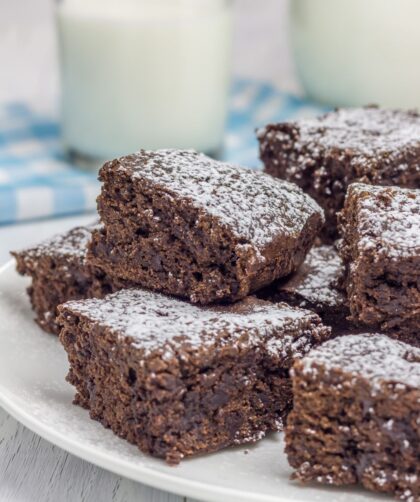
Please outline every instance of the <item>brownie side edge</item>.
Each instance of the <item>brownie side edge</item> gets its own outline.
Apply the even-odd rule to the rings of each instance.
[[[372,392],[369,381],[364,378],[338,369],[326,372],[322,364],[312,363],[310,371],[298,360],[292,371],[294,402],[293,409],[288,418],[285,430],[286,452],[290,465],[295,469],[294,478],[303,482],[313,481],[337,486],[359,484],[372,491],[394,494],[402,500],[415,500],[420,494],[420,480],[418,469],[418,455],[420,443],[417,420],[419,409],[419,390],[396,385],[383,387],[381,392]]]
[[[77,390],[75,403],[88,409],[91,417],[121,437],[136,445],[142,451],[175,464],[185,457],[215,451],[230,445],[253,442],[261,438],[269,431],[282,429],[284,420],[291,407],[291,385],[288,373],[294,354],[274,355],[262,345],[260,350],[240,349],[227,344],[214,351],[208,349],[190,350],[186,348],[175,357],[165,358],[160,350],[145,355],[141,347],[134,347],[129,337],[122,337],[106,327],[73,312],[64,306],[60,307],[60,324],[64,325],[59,338],[69,356],[70,369],[67,379]],[[330,336],[330,330],[320,324],[318,316],[311,316],[302,329],[304,334],[312,333],[314,346]]]

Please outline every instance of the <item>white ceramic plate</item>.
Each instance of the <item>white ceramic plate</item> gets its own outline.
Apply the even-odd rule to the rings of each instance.
[[[33,317],[25,291],[28,281],[17,275],[11,262],[0,270],[0,405],[30,429],[46,439],[77,456],[118,474],[160,489],[208,501],[309,502],[365,502],[384,498],[358,489],[338,489],[313,485],[304,487],[288,480],[291,472],[283,452],[282,434],[275,434],[252,446],[232,448],[213,454],[185,461],[178,467],[168,467],[164,462],[143,455],[133,446],[115,436],[95,421],[90,420],[86,411],[72,404],[74,390],[65,380],[68,367],[66,356],[57,338],[42,332],[33,321]]]

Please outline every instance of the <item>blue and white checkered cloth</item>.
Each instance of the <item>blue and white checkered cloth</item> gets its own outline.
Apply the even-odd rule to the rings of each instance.
[[[97,205],[95,201],[99,188],[96,173],[86,172],[70,164],[66,159],[60,143],[60,134],[59,125],[56,117],[41,116],[33,111],[27,105],[14,103],[0,107],[0,224],[12,223],[32,219],[51,217],[93,211]],[[269,85],[257,82],[240,80],[233,84],[225,142],[224,159],[254,168],[259,168],[258,148],[255,132],[256,128],[273,121],[280,121],[318,114],[325,109],[296,96],[281,92]]]

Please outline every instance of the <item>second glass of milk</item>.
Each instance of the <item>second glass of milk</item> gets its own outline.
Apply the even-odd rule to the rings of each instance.
[[[378,104],[385,107],[400,108],[420,108],[420,31],[419,27],[420,11],[420,0],[290,0],[291,29],[296,65],[302,83],[309,96],[323,102],[336,106],[357,106],[369,104]]]
[[[62,137],[68,151],[85,158],[104,160],[141,149],[176,148],[191,148],[214,155],[221,147],[226,115],[230,72],[231,26],[231,5],[229,0],[62,0],[57,7],[62,83]]]

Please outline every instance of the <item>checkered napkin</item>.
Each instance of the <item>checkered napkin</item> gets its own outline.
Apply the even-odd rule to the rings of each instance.
[[[86,172],[70,164],[66,159],[60,143],[60,133],[57,118],[40,115],[24,104],[13,104],[0,105],[0,224],[13,223],[25,220],[80,213],[94,210],[96,206],[95,200],[99,189],[96,173]],[[280,92],[269,85],[257,82],[240,80],[234,83],[232,90],[224,153],[224,159],[254,168],[259,168],[257,141],[255,137],[255,129],[271,121],[279,121],[317,114],[325,110],[295,96]]]

